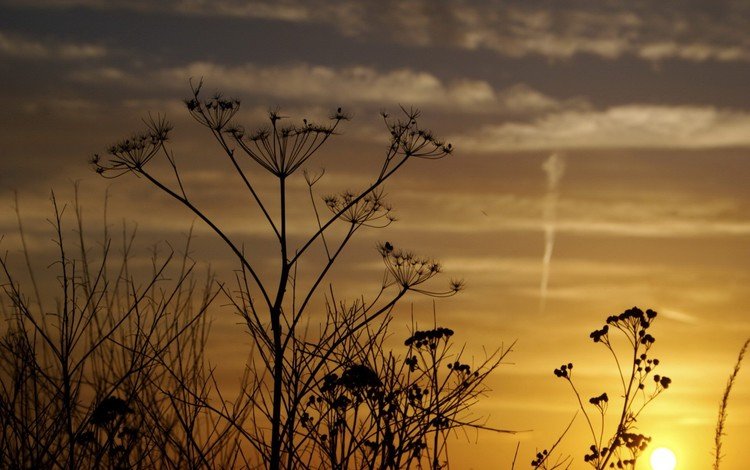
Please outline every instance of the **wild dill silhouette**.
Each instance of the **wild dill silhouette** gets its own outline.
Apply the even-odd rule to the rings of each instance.
[[[200,81],[185,104],[192,118],[210,132],[230,169],[235,173],[239,190],[246,191],[278,247],[277,269],[268,272],[257,262],[258,256],[202,206],[185,185],[177,159],[169,144],[171,125],[162,115],[146,119],[146,130],[109,147],[105,155],[95,155],[91,164],[103,177],[139,176],[186,208],[208,226],[233,254],[239,265],[234,287],[221,284],[220,289],[239,315],[252,338],[255,350],[238,397],[212,405],[197,394],[189,405],[209,409],[212,414],[237,429],[247,448],[256,452],[247,461],[263,462],[270,468],[396,468],[413,463],[437,469],[445,464],[447,431],[458,427],[481,426],[467,411],[485,388],[482,383],[487,374],[498,366],[508,350],[496,350],[472,368],[460,362],[462,351],[453,351],[447,334],[429,339],[429,352],[421,340],[407,345],[406,358],[385,349],[387,327],[395,306],[410,293],[439,298],[454,295],[464,287],[462,281],[450,281],[444,289],[431,288],[431,281],[442,272],[438,262],[384,242],[377,247],[385,266],[379,289],[372,297],[340,301],[332,284],[325,289],[331,269],[355,234],[363,229],[385,228],[396,220],[382,188],[403,166],[418,160],[436,160],[449,156],[454,148],[420,125],[420,111],[403,108],[395,115],[381,114],[389,138],[378,171],[364,188],[319,196],[316,189],[325,172],[312,173],[304,168],[318,158],[319,151],[351,117],[338,107],[324,125],[305,119],[294,125],[277,109],[269,110],[267,125],[251,131],[235,122],[242,103],[218,93],[204,99]],[[290,208],[294,203],[289,184],[301,175],[307,188],[308,204],[316,222],[302,241],[289,235]],[[314,334],[311,325],[316,297],[324,299],[325,313]],[[272,194],[259,190],[260,178],[272,178],[278,190]],[[158,158],[168,171],[161,171],[154,163]],[[223,396],[215,383],[213,394]]]

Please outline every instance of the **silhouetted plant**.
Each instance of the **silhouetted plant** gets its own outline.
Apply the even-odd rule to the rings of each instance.
[[[307,453],[320,452],[324,468],[345,468],[392,469],[415,467],[439,469],[447,466],[446,440],[449,432],[458,428],[473,427],[500,432],[512,432],[486,427],[469,413],[470,408],[486,388],[484,381],[488,374],[498,366],[510,349],[496,351],[475,367],[461,362],[463,350],[455,351],[451,339],[453,331],[447,328],[436,327],[430,330],[417,330],[405,341],[406,351],[404,357],[385,351],[383,345],[387,329],[383,323],[380,328],[349,336],[338,353],[329,360],[322,380],[305,401],[302,416],[304,430],[314,442]]]
[[[722,457],[722,440],[725,433],[724,429],[726,422],[728,402],[731,391],[738,375],[747,349],[750,344],[750,338],[743,345],[739,352],[737,360],[733,370],[727,382],[720,404],[714,438],[714,457],[713,470],[719,470]]]
[[[108,178],[131,173],[150,182],[205,222],[237,258],[239,265],[235,288],[221,287],[242,318],[253,339],[255,349],[239,394],[231,408],[245,410],[248,414],[234,415],[226,405],[214,406],[204,397],[194,396],[195,406],[206,407],[233,425],[269,469],[307,467],[317,463],[338,467],[354,463],[391,467],[421,452],[431,458],[430,466],[438,468],[446,430],[469,424],[457,420],[483,389],[481,382],[498,363],[493,355],[474,372],[459,363],[442,380],[437,368],[447,360],[445,336],[428,357],[422,347],[410,343],[409,357],[421,361],[419,367],[430,367],[419,372],[381,349],[386,327],[396,304],[409,292],[438,297],[453,295],[462,289],[462,282],[454,281],[444,290],[429,289],[426,284],[441,271],[438,263],[384,243],[377,246],[386,267],[380,289],[369,301],[363,297],[349,305],[335,302],[333,286],[329,290],[327,314],[316,333],[311,327],[313,296],[319,291],[337,258],[359,228],[383,228],[395,220],[383,194],[382,185],[409,161],[416,159],[440,159],[454,150],[418,124],[419,112],[402,108],[400,117],[382,116],[390,137],[379,173],[363,189],[322,196],[322,203],[331,215],[323,215],[314,188],[324,175],[303,171],[316,223],[304,241],[294,245],[288,234],[289,182],[350,117],[339,108],[330,115],[330,124],[322,125],[303,120],[299,125],[283,125],[285,119],[277,109],[268,113],[269,126],[251,132],[234,123],[241,101],[216,94],[206,100],[201,96],[202,82],[192,88],[192,97],[185,102],[191,116],[210,131],[254,205],[258,208],[278,246],[279,260],[273,285],[243,243],[225,229],[189,195],[168,142],[171,125],[162,117],[147,119],[147,130],[110,147],[106,156],[95,155],[92,162],[97,172]],[[375,401],[387,399],[421,413],[400,423],[378,411]],[[268,196],[257,190],[257,179],[264,175],[275,180],[278,190],[272,197],[279,212],[269,210]],[[318,267],[313,259],[303,267],[314,275],[306,283],[298,274],[315,249],[325,259]],[[378,448],[353,450],[374,426],[382,426],[372,437]],[[163,174],[150,164],[159,157],[166,163],[170,173]],[[386,437],[387,425],[396,426],[402,435]],[[416,399],[416,390],[430,390],[430,396]],[[396,457],[388,446],[397,446],[400,454]],[[360,421],[364,408],[369,421]],[[260,175],[246,165],[257,165]]]
[[[55,269],[57,283],[39,289],[29,255],[25,250],[31,289],[25,290],[6,255],[0,259],[2,322],[0,333],[0,460],[3,468],[68,468],[192,468],[208,464],[218,467],[231,462],[224,459],[235,438],[235,431],[212,422],[204,410],[183,404],[211,380],[203,360],[207,329],[206,310],[218,293],[209,274],[202,289],[193,275],[193,264],[185,253],[178,269],[171,269],[174,252],[162,256],[154,252],[151,272],[140,285],[130,267],[134,239],[123,227],[122,254],[114,257],[106,219],[100,253],[91,248],[84,231],[76,192],[75,216],[77,241],[67,239],[63,211],[53,194],[54,219],[52,223],[58,256],[49,269]],[[23,231],[19,224],[21,240],[26,247]]]
[[[573,463],[573,458],[570,456],[557,455],[552,461],[552,456],[555,455],[555,451],[562,441],[572,426],[578,414],[576,413],[564,431],[560,435],[554,444],[547,448],[538,451],[531,463],[531,466],[536,469],[547,470],[554,470],[560,468],[569,469]],[[515,458],[512,466],[512,470],[515,469]],[[520,441],[518,445],[520,448]],[[518,446],[516,452],[518,451]]]
[[[639,457],[645,450],[651,438],[637,432],[636,421],[645,407],[671,385],[671,378],[654,373],[661,362],[650,353],[656,339],[648,332],[658,314],[650,308],[645,312],[635,306],[618,315],[608,316],[605,326],[589,334],[592,340],[603,345],[613,356],[621,382],[622,403],[617,420],[610,435],[605,423],[610,401],[609,395],[605,392],[590,398],[586,405],[573,381],[573,363],[564,364],[554,370],[554,375],[564,380],[571,386],[591,434],[592,443],[582,459],[597,470],[608,468],[634,468]],[[532,467],[542,469],[555,468],[549,465],[550,452],[542,452],[531,462]],[[610,335],[617,331],[627,340],[624,356],[619,355]]]

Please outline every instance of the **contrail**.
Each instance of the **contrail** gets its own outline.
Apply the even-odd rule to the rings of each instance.
[[[540,312],[544,312],[546,303],[551,261],[554,246],[555,234],[556,211],[559,194],[558,187],[565,170],[565,163],[562,157],[558,153],[554,153],[543,163],[542,168],[546,174],[547,178],[547,192],[544,203],[543,220],[544,218],[545,248],[543,258],[543,269],[540,290]]]

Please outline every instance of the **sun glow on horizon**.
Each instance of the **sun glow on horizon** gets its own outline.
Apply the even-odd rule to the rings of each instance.
[[[651,468],[654,470],[674,470],[676,466],[677,460],[673,451],[665,447],[658,447],[651,453],[650,460]]]

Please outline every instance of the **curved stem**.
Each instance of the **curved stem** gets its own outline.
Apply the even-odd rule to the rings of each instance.
[[[216,138],[230,159],[236,171],[240,176],[247,189],[250,191],[255,201],[269,223],[277,237],[280,239],[281,235],[273,220],[261,200],[251,183],[239,165],[234,155],[234,150],[230,149],[224,138],[219,132],[212,129],[213,132]]]
[[[293,265],[318,237],[322,235],[327,228],[337,220],[349,209],[356,204],[362,199],[380,186],[409,159],[405,157],[389,171],[380,177],[365,190],[352,200],[339,211],[335,214],[313,234],[303,246],[296,253],[289,263]]]
[[[181,203],[189,209],[209,226],[225,243],[233,252],[241,263],[250,273],[261,292],[269,308],[272,308],[272,304],[264,286],[257,274],[244,255],[222,230],[217,226],[201,211],[188,200],[176,193],[142,169],[138,169],[138,173],[144,176],[153,184]]]

